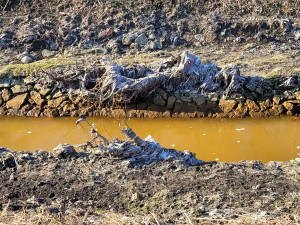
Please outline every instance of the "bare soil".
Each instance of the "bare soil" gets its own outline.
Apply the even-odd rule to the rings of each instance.
[[[258,215],[269,220],[279,217],[286,216],[290,217],[289,223],[296,223],[295,219],[300,216],[300,185],[299,180],[300,172],[299,161],[295,160],[288,162],[271,162],[266,164],[256,161],[243,161],[235,163],[218,163],[212,162],[204,165],[187,167],[175,161],[162,161],[138,167],[131,167],[124,154],[117,151],[109,153],[102,152],[94,148],[87,153],[81,153],[76,157],[54,157],[52,153],[40,152],[29,153],[21,152],[14,153],[14,157],[6,158],[0,172],[0,188],[2,196],[0,200],[0,210],[19,211],[24,209],[28,210],[32,209],[37,210],[41,208],[54,215],[74,210],[79,214],[97,215],[111,212],[118,213],[129,217],[148,216],[154,215],[166,224],[174,224],[181,220],[186,222],[186,215],[196,223],[205,220],[218,222],[218,219],[237,219],[246,214]]]

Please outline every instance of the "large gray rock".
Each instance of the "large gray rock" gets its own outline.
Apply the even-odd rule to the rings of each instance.
[[[65,143],[66,144],[61,144],[57,146],[57,147],[52,150],[54,156],[59,158],[62,159],[73,158],[78,156],[78,154],[74,148],[74,147],[70,145]]]

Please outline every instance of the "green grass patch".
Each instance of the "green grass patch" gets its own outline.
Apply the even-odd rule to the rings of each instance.
[[[12,64],[4,66],[0,68],[0,78],[7,77],[9,78],[23,76],[28,76],[32,75],[32,74],[42,70],[46,70],[50,68],[61,66],[72,65],[70,64],[75,64],[75,58],[71,58],[60,57],[56,58],[52,58],[40,60],[32,63],[26,64]]]

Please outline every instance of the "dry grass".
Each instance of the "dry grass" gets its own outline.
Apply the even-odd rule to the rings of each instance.
[[[32,63],[26,64],[12,64],[1,67],[0,68],[0,78],[3,77],[27,76],[37,72],[41,70],[45,70],[51,68],[60,66],[64,66],[68,65],[75,64],[75,59],[73,58],[59,57],[57,58],[53,58],[40,60]]]
[[[50,213],[48,206],[43,206],[35,210],[26,210],[15,212],[7,211],[7,206],[0,214],[0,225],[9,224],[16,224],[21,225],[25,224],[40,225],[40,224],[47,225],[66,224],[70,225],[74,224],[97,224],[101,225],[122,224],[176,224],[188,224],[192,225],[201,224],[242,224],[249,225],[260,224],[276,225],[299,224],[300,220],[300,217],[295,215],[287,215],[276,218],[273,218],[266,216],[254,214],[243,214],[229,218],[222,218],[218,217],[216,218],[205,216],[194,218],[183,211],[182,215],[178,218],[164,219],[161,217],[170,217],[167,215],[156,215],[152,213],[148,215],[136,215],[126,216],[118,213],[110,212],[106,212],[102,210],[93,211],[91,210],[84,211],[79,209],[73,210],[67,210],[63,213]]]

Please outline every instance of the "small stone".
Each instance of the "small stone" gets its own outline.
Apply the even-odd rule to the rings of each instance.
[[[148,39],[153,41],[154,39],[155,41],[155,37],[156,38],[154,33],[151,33],[148,38]]]
[[[167,101],[167,107],[168,109],[172,109],[174,106],[174,102],[175,104],[176,98],[174,96],[170,96]]]
[[[157,50],[161,50],[163,48],[161,43],[156,41],[153,41],[149,43],[148,48],[150,50],[154,50],[152,51]]]
[[[6,105],[8,108],[12,108],[19,109],[21,106],[25,101],[28,95],[26,92],[25,94],[19,95],[15,97],[6,103]]]
[[[22,85],[16,85],[11,88],[11,89],[14,95],[15,94],[24,93],[28,91],[29,87],[28,89],[28,86]]]
[[[137,37],[136,34],[128,34],[124,36],[122,40],[122,44],[125,46],[128,46],[135,41],[136,37]]]
[[[200,106],[206,103],[206,100],[204,96],[198,95],[199,96],[195,96],[194,95],[193,100],[198,106]]]
[[[50,51],[46,49],[43,49],[45,50],[41,50],[43,51],[41,52],[43,57],[45,58],[52,57],[56,54],[55,53],[54,51]]]
[[[137,110],[143,110],[147,109],[147,104],[143,102],[139,103],[137,106]]]
[[[0,88],[7,88],[11,87],[11,83],[9,79],[5,78],[3,79],[1,79],[0,82]]]
[[[247,99],[249,100],[246,100],[246,104],[248,107],[250,111],[259,111],[260,110],[259,107],[255,101],[251,100]]]
[[[8,89],[3,89],[2,92],[2,98],[5,102],[11,99],[12,97],[12,92]]]
[[[300,100],[300,91],[296,92],[295,91],[295,96],[297,100]]]
[[[156,91],[162,98],[163,100],[167,100],[167,96],[168,98],[167,93],[167,92],[160,88],[157,88]]]
[[[48,101],[48,106],[52,108],[57,108],[67,97],[65,96],[60,97],[55,99],[52,99]]]
[[[131,198],[131,201],[141,201],[142,200],[142,196],[137,192],[133,194]]]
[[[259,101],[259,105],[261,110],[263,111],[268,109],[272,107],[272,103],[270,99],[266,99],[265,101]]]
[[[285,108],[289,111],[292,111],[294,107],[294,105],[293,104],[288,102],[284,102],[283,104],[284,108]]]
[[[237,104],[238,103],[234,100],[229,100],[221,99],[219,103],[220,108],[222,109],[225,114],[231,112]]]
[[[300,40],[300,30],[298,30],[294,32],[294,37],[295,35],[294,39],[297,41]]]
[[[36,89],[40,94],[44,96],[49,94],[50,93],[52,89],[48,88],[45,87],[39,84],[35,84],[34,89]]]
[[[280,96],[274,96],[273,98],[273,102],[275,105],[279,105],[281,99]]]
[[[181,100],[176,100],[175,103],[173,111],[179,113],[181,112],[184,104],[183,103]]]
[[[139,35],[135,40],[135,43],[139,44],[139,45],[143,46],[147,44],[148,40],[147,36],[144,34]]]
[[[29,56],[24,56],[21,60],[22,63],[27,64],[33,62],[33,59]]]
[[[62,159],[77,157],[78,154],[74,148],[74,147],[68,144],[61,144],[59,145],[55,148],[52,150],[54,156]]]
[[[165,100],[162,99],[161,96],[157,96],[153,99],[153,103],[156,105],[160,106],[164,106],[166,104]]]
[[[44,99],[42,99],[40,94],[39,93],[35,91],[31,91],[30,94],[31,98],[37,105],[41,105],[44,101]]]

